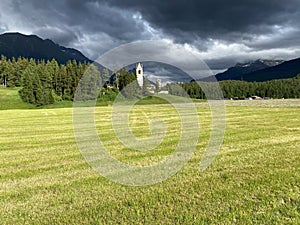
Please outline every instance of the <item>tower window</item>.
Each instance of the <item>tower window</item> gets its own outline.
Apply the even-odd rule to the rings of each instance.
[[[138,70],[138,74],[141,74],[141,70]]]

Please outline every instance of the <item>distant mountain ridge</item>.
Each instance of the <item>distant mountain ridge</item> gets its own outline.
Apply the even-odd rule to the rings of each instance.
[[[19,33],[5,33],[0,35],[0,55],[3,55],[9,58],[15,57],[16,58],[21,57],[28,58],[32,58],[38,60],[44,59],[45,60],[50,60],[54,58],[61,64],[65,64],[68,60],[72,60],[74,59],[79,62],[93,62],[85,56],[78,50],[61,46],[48,39],[43,40],[39,37],[35,35],[26,35]]]
[[[258,60],[245,63],[237,63],[234,67],[230,67],[229,69],[224,72],[220,73],[216,75],[217,80],[239,80],[243,79],[243,75],[251,73],[268,68],[279,65],[285,61],[281,60],[270,60],[258,59]]]
[[[249,73],[244,75],[243,79],[247,81],[265,81],[277,79],[283,79],[296,77],[300,72],[300,58],[297,58],[292,60],[286,61],[278,65]]]
[[[247,63],[238,63],[233,67],[231,67],[224,72],[216,74],[215,76],[212,76],[201,79],[201,81],[215,81],[215,77],[218,81],[227,80],[241,80],[253,82],[254,81],[260,82],[277,79],[283,79],[296,77],[300,72],[300,58],[296,58],[288,61],[278,60],[269,60],[259,59],[255,61],[251,61]]]

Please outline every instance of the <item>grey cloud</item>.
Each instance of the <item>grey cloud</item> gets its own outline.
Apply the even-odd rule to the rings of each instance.
[[[38,29],[33,31],[33,33],[45,39],[50,39],[57,43],[61,44],[59,45],[67,46],[71,43],[78,41],[78,37],[75,32],[67,28],[63,28],[51,27],[48,26],[39,28]]]
[[[144,62],[143,64],[145,72],[145,76],[154,83],[156,80],[156,78],[160,78],[162,82],[162,83],[173,82],[188,82],[192,80],[193,78],[181,70],[174,66],[162,63],[152,62]]]
[[[210,52],[212,47],[211,40],[218,40],[229,45],[236,42],[247,47],[253,52],[262,50],[262,58],[265,50],[281,48],[294,49],[300,49],[299,35],[300,31],[300,0],[289,0],[285,1],[279,0],[266,1],[258,0],[247,1],[233,0],[188,0],[184,1],[180,0],[125,0],[53,0],[49,1],[43,0],[1,0],[0,5],[0,32],[11,30],[18,30],[36,34],[44,38],[49,38],[62,45],[77,48],[91,58],[95,58],[111,48],[134,41],[164,38],[170,39],[177,43],[187,43],[196,48],[201,52]],[[223,69],[229,65],[231,66],[240,60],[248,60],[245,53],[224,57],[223,55],[213,54],[216,59],[208,59],[214,69]],[[249,58],[254,57],[261,54],[249,54]],[[296,57],[297,50],[290,58]],[[281,34],[279,28],[284,30]]]
[[[22,26],[27,27],[27,29],[31,29],[31,32],[40,35],[45,38],[47,36],[60,44],[67,45],[73,44],[84,36],[93,36],[94,34],[101,33],[106,35],[100,35],[112,38],[117,46],[121,43],[129,42],[140,39],[147,39],[151,38],[144,25],[144,21],[135,19],[134,16],[135,11],[125,10],[121,10],[120,8],[111,6],[103,2],[92,1],[56,0],[49,1],[33,0],[29,0],[22,4],[18,0],[14,0],[10,2],[12,13],[12,19],[22,21]]]
[[[258,0],[247,1],[233,0],[216,0],[204,1],[194,0],[184,1],[180,0],[166,1],[156,0],[150,1],[130,0],[126,1],[118,0],[109,0],[109,4],[125,9],[132,9],[141,12],[145,20],[149,21],[153,27],[162,29],[163,32],[171,36],[176,42],[183,43],[190,43],[197,47],[200,51],[205,51],[209,48],[205,40],[210,39],[221,40],[230,43],[240,43],[254,49],[254,51],[259,50],[282,47],[295,47],[299,48],[299,40],[300,26],[299,28],[300,15],[299,11],[300,7],[300,1],[296,0],[281,1],[281,0],[264,1]],[[279,34],[277,27],[283,27],[293,29],[295,32]],[[261,40],[260,36],[269,36],[268,40]]]
[[[7,25],[2,22],[2,17],[0,12],[0,33],[2,33],[6,31],[7,29]]]
[[[245,44],[250,47],[254,48],[256,50],[266,49],[275,48],[295,48],[295,47],[299,48],[300,46],[300,38],[299,40],[300,34],[300,28],[296,27],[285,27],[286,29],[283,28],[283,31],[280,31],[280,29],[274,29],[274,31],[273,32],[255,40],[253,40],[245,41]]]
[[[284,24],[295,17],[299,18],[297,14],[300,4],[298,0],[281,1],[281,0],[264,1],[258,0],[247,1],[233,0],[216,0],[204,1],[194,0],[184,1],[180,0],[164,1],[159,0],[149,1],[131,0],[127,1],[117,0],[109,0],[111,4],[124,8],[132,8],[141,12],[146,19],[156,26],[162,28],[168,32],[176,34],[181,32],[188,33],[192,36],[196,34],[200,36],[219,37],[220,34],[235,33],[255,32],[254,28],[258,25],[267,27],[276,24]]]

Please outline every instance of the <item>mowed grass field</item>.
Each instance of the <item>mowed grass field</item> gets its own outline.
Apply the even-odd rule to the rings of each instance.
[[[220,151],[216,158],[208,169],[200,173],[198,169],[209,139],[210,123],[210,111],[206,103],[197,103],[197,107],[201,129],[197,148],[193,156],[182,170],[164,182],[155,185],[143,187],[129,187],[112,182],[95,172],[84,159],[76,145],[72,123],[72,108],[0,110],[0,224],[300,224],[300,100],[269,100],[267,101],[252,101],[226,102],[226,130],[224,142]],[[148,120],[152,118],[163,118],[167,126],[166,138],[155,150],[143,153],[131,150],[122,145],[115,136],[111,124],[112,107],[96,107],[96,125],[100,137],[108,151],[118,160],[133,164],[148,165],[165,159],[175,148],[179,138],[180,120],[174,108],[167,105],[140,105],[133,108],[130,118],[133,133],[142,138],[150,134]]]

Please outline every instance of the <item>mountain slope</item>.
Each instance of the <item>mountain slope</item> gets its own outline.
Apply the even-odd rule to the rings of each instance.
[[[300,57],[296,59],[290,60],[276,66],[267,68],[262,70],[255,71],[251,73],[245,74],[243,77],[244,80],[249,81],[264,81],[276,79],[280,79],[291,78],[297,76],[300,72]]]
[[[285,61],[279,60],[264,60],[260,59],[255,61],[246,63],[237,63],[234,67],[230,67],[229,69],[222,73],[217,74],[216,76],[217,80],[239,80],[243,79],[245,74],[253,73],[253,72],[266,69],[275,66],[279,65]]]
[[[66,48],[59,45],[48,39],[44,40],[35,35],[26,35],[18,33],[7,33],[0,35],[0,55],[4,55],[9,58],[15,57],[16,58],[21,57],[38,59],[50,60],[54,58],[61,64],[65,63],[69,60],[74,60],[82,62],[84,61],[91,62],[88,58],[83,55],[80,51],[70,48]]]

